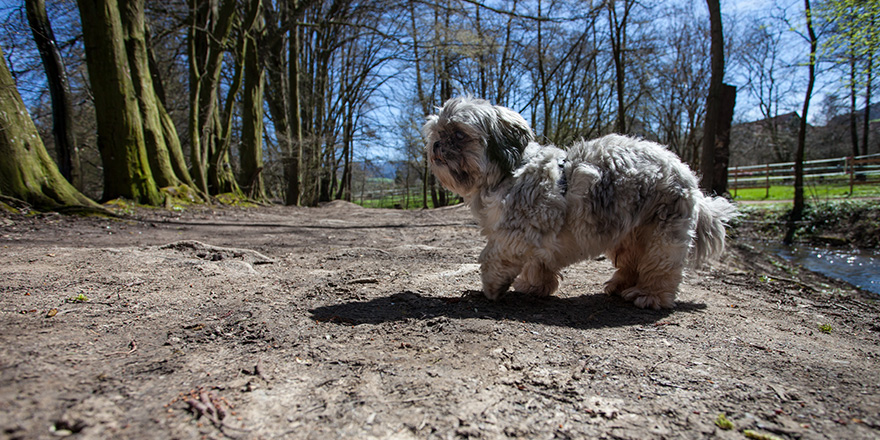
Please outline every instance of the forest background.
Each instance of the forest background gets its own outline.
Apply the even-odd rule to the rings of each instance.
[[[427,172],[419,126],[448,97],[469,94],[521,111],[542,141],[562,145],[616,131],[662,142],[698,171],[712,68],[709,12],[704,2],[651,0],[567,1],[504,1],[200,0],[180,1],[109,0],[7,1],[0,3],[0,45],[6,65],[48,152],[74,186],[89,198],[104,201],[123,196],[145,204],[160,204],[170,198],[273,201],[309,206],[334,199],[353,200],[382,180],[411,191],[420,206],[441,206],[455,201]],[[874,22],[880,15],[878,1],[822,0],[807,15],[804,2],[723,2],[725,83],[737,86],[730,146],[730,165],[795,160],[800,114],[807,109],[806,159],[880,152],[873,71],[879,40]],[[49,78],[63,74],[69,125],[64,135],[58,132],[60,118]],[[53,73],[46,65],[46,48],[39,48],[40,36],[51,38],[61,70]],[[139,138],[127,155],[113,154],[109,144]],[[813,63],[806,17],[811,16],[818,44]],[[808,94],[808,65],[814,69],[816,90]],[[129,127],[113,142],[111,127]]]

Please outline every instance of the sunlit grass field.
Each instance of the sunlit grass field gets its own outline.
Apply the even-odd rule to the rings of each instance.
[[[880,183],[854,185],[852,194],[850,194],[850,188],[848,184],[835,184],[823,185],[807,183],[804,189],[804,195],[808,200],[819,201],[872,197],[880,197]],[[747,188],[729,191],[736,201],[786,201],[794,198],[794,186],[788,186],[772,186],[768,188]]]
[[[854,185],[852,195],[848,184],[815,184],[809,181],[805,187],[805,196],[808,203],[815,203],[827,201],[842,201],[870,197],[880,198],[880,183]],[[729,191],[735,201],[746,202],[790,202],[794,196],[794,188],[790,185],[775,185],[768,188],[743,188]],[[421,193],[412,192],[408,198],[401,195],[388,195],[381,198],[354,200],[358,204],[368,208],[399,209],[423,209]],[[428,201],[428,208],[435,208],[429,196]],[[454,204],[459,200],[455,198]]]

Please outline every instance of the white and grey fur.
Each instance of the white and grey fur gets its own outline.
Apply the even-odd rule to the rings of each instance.
[[[494,301],[512,285],[517,291],[542,296],[550,295],[558,289],[561,269],[575,262],[605,254],[618,269],[604,287],[606,292],[617,294],[639,307],[672,308],[686,263],[694,267],[719,254],[724,248],[726,222],[737,215],[735,207],[723,198],[703,196],[692,171],[661,144],[619,135],[609,135],[595,140],[575,142],[568,150],[538,144],[527,122],[516,112],[481,99],[453,98],[446,102],[437,115],[430,116],[422,130],[432,172],[443,185],[463,197],[478,220],[488,242],[480,257],[483,293]]]

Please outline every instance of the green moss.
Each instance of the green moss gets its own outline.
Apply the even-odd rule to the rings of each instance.
[[[724,413],[719,413],[714,422],[716,426],[717,426],[721,429],[726,430],[730,430],[734,428],[733,422],[728,419]]]
[[[224,193],[215,195],[214,198],[218,203],[225,205],[239,207],[254,207],[258,206],[254,203],[249,201],[242,195],[230,192],[231,193]]]
[[[135,207],[138,205],[133,201],[121,197],[111,200],[104,203],[103,206],[116,214],[122,214],[131,215],[135,213]]]
[[[1,210],[8,213],[15,214],[22,214],[22,212],[18,209],[2,201],[0,201],[0,210]]]
[[[771,434],[763,433],[747,429],[743,431],[743,435],[747,438],[755,440],[783,440],[779,437]]]

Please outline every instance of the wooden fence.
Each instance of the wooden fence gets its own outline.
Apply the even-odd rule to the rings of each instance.
[[[849,184],[851,193],[855,184],[880,183],[880,154],[863,156],[847,157],[808,161],[804,161],[804,182]],[[769,197],[769,189],[771,185],[791,185],[794,181],[794,162],[779,163],[733,167],[728,169],[728,187],[735,198],[737,189],[752,188],[763,188],[767,190],[766,197]]]

